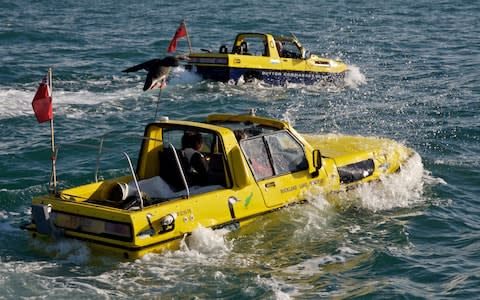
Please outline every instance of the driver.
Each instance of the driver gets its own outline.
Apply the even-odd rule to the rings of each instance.
[[[208,164],[204,156],[200,151],[203,145],[203,139],[201,134],[197,132],[186,132],[182,138],[183,152],[189,164],[189,168],[187,174],[189,181],[192,185],[207,185],[208,179],[207,181]]]

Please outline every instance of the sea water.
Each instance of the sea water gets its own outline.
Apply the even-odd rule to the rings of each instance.
[[[0,167],[0,299],[119,299],[153,299],[157,298],[202,299],[431,298],[477,298],[480,291],[480,212],[479,147],[480,75],[480,5],[475,1],[338,1],[334,2],[290,1],[238,1],[234,2],[190,1],[48,1],[3,0],[0,4]],[[287,120],[301,132],[312,134],[346,134],[388,137],[414,148],[419,155],[408,169],[378,188],[364,187],[354,195],[355,205],[342,208],[332,206],[319,190],[305,195],[309,202],[264,216],[237,231],[198,228],[177,251],[148,255],[133,261],[96,255],[82,242],[65,240],[47,244],[30,239],[19,226],[29,220],[31,197],[46,193],[50,172],[50,129],[48,123],[37,124],[31,108],[31,101],[39,83],[49,67],[53,68],[53,88],[56,142],[59,146],[58,179],[60,188],[94,180],[96,150],[85,151],[75,144],[97,145],[101,137],[109,133],[141,135],[145,124],[155,119],[154,112],[173,119],[200,120],[210,113],[245,113],[253,107],[259,115]],[[169,83],[159,99],[158,91],[142,92],[145,72],[125,74],[121,70],[150,59],[164,57],[169,42],[182,19],[186,22],[193,48],[217,51],[221,44],[231,44],[237,32],[294,33],[311,52],[342,60],[352,67],[343,85],[321,84],[310,86],[294,84],[274,88],[261,82],[233,84],[204,81],[180,67],[172,72]],[[112,156],[100,175],[108,177],[126,169],[126,162]],[[136,156],[139,144],[127,139],[121,139],[109,145]],[[188,53],[188,43],[183,39],[178,42],[177,52]]]

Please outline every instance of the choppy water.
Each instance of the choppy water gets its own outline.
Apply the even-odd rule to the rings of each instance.
[[[0,4],[0,167],[0,298],[10,299],[27,298],[116,299],[187,298],[302,299],[333,298],[477,298],[480,291],[480,182],[479,178],[480,124],[480,4],[476,1],[339,1],[328,3],[305,1],[238,1],[233,4],[201,0],[193,1],[130,3],[133,1],[49,1],[3,0]],[[96,257],[80,242],[65,241],[50,245],[35,244],[18,226],[28,220],[31,197],[46,192],[50,173],[48,124],[37,124],[31,109],[31,101],[38,84],[49,66],[53,68],[56,135],[57,143],[89,142],[110,131],[142,133],[144,124],[152,120],[158,93],[141,92],[144,74],[128,75],[119,72],[124,68],[151,58],[164,56],[169,41],[182,18],[186,19],[193,47],[217,49],[222,43],[230,43],[238,31],[294,32],[312,52],[343,59],[356,70],[343,87],[323,86],[267,87],[260,83],[235,86],[202,81],[181,69],[176,70],[160,104],[161,114],[176,118],[197,120],[211,112],[242,113],[253,107],[260,114],[290,120],[302,133],[342,133],[391,137],[412,147],[422,156],[424,169],[418,160],[405,177],[395,179],[382,189],[359,190],[359,207],[345,210],[334,209],[318,194],[309,195],[310,204],[290,208],[268,216],[236,232],[212,231],[200,227],[181,250],[170,253],[149,255],[137,261],[123,261],[108,257]],[[93,179],[94,164],[88,164],[91,154],[68,145],[60,148],[59,177],[61,187]],[[118,140],[113,146],[135,153],[136,144]],[[107,174],[125,166],[123,162],[110,164]],[[179,42],[179,49],[188,50],[185,40]]]

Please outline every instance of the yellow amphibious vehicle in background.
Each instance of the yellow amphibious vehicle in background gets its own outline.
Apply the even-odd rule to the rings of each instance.
[[[203,52],[189,54],[189,61],[185,67],[200,74],[203,78],[227,82],[232,81],[237,82],[242,78],[246,81],[254,79],[258,79],[270,84],[282,85],[287,82],[294,83],[312,84],[322,81],[334,81],[338,79],[343,79],[348,68],[346,64],[338,60],[323,58],[306,50],[295,36],[290,37],[261,33],[239,33],[230,49],[227,45],[222,45],[216,53],[203,49]]]
[[[206,122],[176,121],[166,119],[146,125],[135,171],[130,163],[131,174],[118,178],[102,180],[34,198],[32,202],[32,222],[24,227],[34,237],[48,240],[63,237],[86,241],[95,248],[117,253],[129,258],[138,257],[148,252],[178,248],[182,239],[200,226],[215,229],[225,227],[236,228],[260,216],[290,204],[304,201],[304,192],[317,187],[327,195],[350,190],[360,185],[379,180],[398,171],[414,155],[414,151],[392,140],[354,136],[305,136],[300,134],[286,122],[253,115],[214,114],[207,117]],[[202,145],[199,150],[208,164],[207,172],[198,180],[194,181],[184,137],[194,135],[201,136]]]

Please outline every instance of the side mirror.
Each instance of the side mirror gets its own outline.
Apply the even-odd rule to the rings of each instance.
[[[304,55],[304,59],[309,59],[311,56],[311,52],[309,50],[305,50]]]
[[[318,170],[321,169],[322,165],[322,161],[321,154],[320,150],[316,149],[312,152],[313,158],[312,156],[313,166],[314,166],[316,171],[314,172],[318,174]]]

